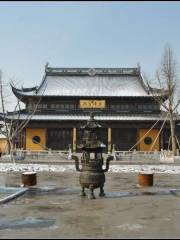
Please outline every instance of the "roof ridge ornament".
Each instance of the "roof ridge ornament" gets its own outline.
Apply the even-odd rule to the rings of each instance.
[[[87,71],[90,76],[94,76],[97,72],[95,68],[89,68],[89,70]]]
[[[141,67],[140,62],[138,62],[136,63],[138,72],[141,73]]]
[[[45,67],[45,72],[49,66],[49,62],[46,62]]]

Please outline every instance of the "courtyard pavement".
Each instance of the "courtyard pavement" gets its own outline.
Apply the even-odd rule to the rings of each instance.
[[[119,239],[128,238],[138,239],[149,238],[163,239],[174,238],[179,238],[180,234],[180,229],[179,225],[180,219],[180,174],[156,173],[154,176],[154,187],[138,187],[138,173],[134,172],[110,172],[106,173],[106,179],[105,188],[106,196],[102,198],[98,196],[99,189],[95,190],[96,199],[91,200],[86,197],[80,197],[79,172],[68,170],[64,172],[37,172],[37,185],[31,188],[23,195],[6,204],[1,205],[0,212],[0,238],[26,239],[29,238],[70,238],[75,239],[82,238],[91,239],[89,238],[102,239],[115,238]],[[0,172],[0,186],[16,187],[21,185],[21,172]]]

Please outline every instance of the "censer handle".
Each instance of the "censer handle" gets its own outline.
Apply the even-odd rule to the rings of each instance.
[[[77,171],[81,172],[83,170],[79,168],[79,160],[77,156],[73,155],[72,154],[72,159],[75,160],[75,164],[76,170]]]
[[[102,170],[104,171],[102,172],[107,172],[109,169],[109,162],[113,160],[115,158],[112,156],[108,156],[106,160],[106,168]]]

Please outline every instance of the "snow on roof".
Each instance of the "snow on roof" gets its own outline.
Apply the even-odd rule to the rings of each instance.
[[[107,75],[103,76],[49,76],[47,75],[45,79],[44,83],[40,88],[37,93],[37,95],[60,96],[75,96],[101,97],[109,96],[107,97],[118,96],[146,96],[148,95],[147,91],[143,88],[138,76],[111,76]]]
[[[98,115],[94,117],[96,120],[109,121],[133,121],[131,120],[138,121],[154,121],[164,119],[164,117],[160,114],[125,114],[121,115]],[[89,115],[75,115],[66,114],[62,115],[42,114],[34,114],[31,118],[31,120],[39,121],[59,121],[66,120],[75,121],[79,120],[79,121],[83,120],[87,120],[89,119]],[[28,115],[26,114],[21,114],[19,117],[20,121],[21,120],[27,119]],[[16,119],[16,116],[18,119],[18,115],[13,115],[13,119]],[[9,116],[6,116],[10,119],[11,118],[10,114]]]
[[[87,68],[47,68],[43,80],[38,88],[13,89],[14,93],[26,96],[61,96],[102,97],[144,97],[149,96],[147,89],[144,84],[139,70],[138,68]]]

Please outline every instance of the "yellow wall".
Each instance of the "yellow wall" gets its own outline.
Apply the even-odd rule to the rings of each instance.
[[[26,149],[29,150],[45,150],[46,142],[46,129],[36,129],[26,128]],[[33,143],[32,138],[35,136],[39,136],[41,140],[39,144],[37,144]]]
[[[7,147],[8,149],[7,140],[3,138],[1,139],[0,140],[0,152],[2,153],[4,153],[8,150]]]
[[[159,136],[157,139],[155,143],[155,145],[154,142],[155,138],[156,139],[158,132],[158,130],[156,129],[152,129],[141,141],[139,145],[139,150],[142,151],[149,151],[151,148],[151,146],[154,144],[154,146],[153,147],[151,151],[157,150],[158,152],[160,147],[159,144]],[[144,135],[148,132],[149,129],[140,129],[139,132],[139,138],[140,140],[143,136]],[[144,139],[147,137],[151,137],[152,139],[152,143],[148,145],[144,143]]]

